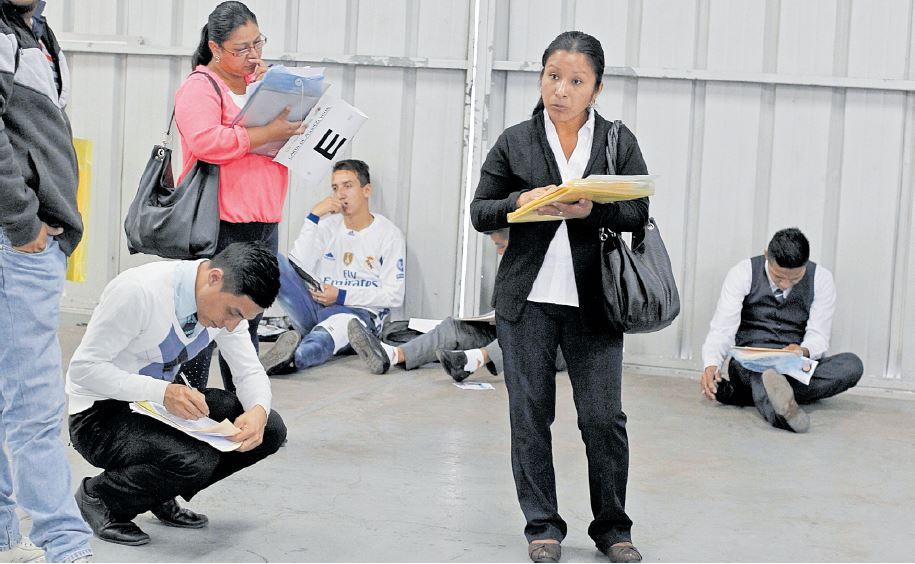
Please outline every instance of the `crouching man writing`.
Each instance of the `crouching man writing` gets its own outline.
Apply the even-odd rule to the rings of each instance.
[[[271,410],[271,387],[250,339],[246,324],[274,301],[280,284],[276,256],[259,243],[233,243],[210,260],[155,262],[124,271],[107,285],[68,368],[66,388],[69,396],[69,429],[74,448],[91,464],[105,471],[83,481],[76,493],[77,504],[96,536],[108,542],[130,545],[148,544],[150,538],[131,520],[148,510],[167,525],[196,529],[207,525],[207,517],[179,507],[175,497],[180,494],[185,500],[226,477],[275,453],[286,438],[286,427],[278,414]],[[226,453],[152,418],[130,412],[129,401],[148,400],[161,403],[174,415],[193,420],[206,416],[218,421],[229,418],[241,431],[230,439],[240,443],[239,449]],[[193,358],[214,340],[232,370],[237,386],[237,396],[221,389],[196,390],[175,379],[182,363]]]

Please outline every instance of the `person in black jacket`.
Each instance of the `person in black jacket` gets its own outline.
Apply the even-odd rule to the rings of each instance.
[[[60,437],[65,405],[61,373],[61,353],[57,335],[59,307],[68,258],[81,239],[83,227],[76,200],[78,173],[70,126],[64,110],[69,92],[69,73],[66,60],[41,11],[44,3],[37,0],[5,0],[0,3],[0,305],[0,436],[6,448],[0,448],[0,530],[7,532],[0,539],[0,550],[35,548],[20,535],[16,504],[32,517],[31,541],[45,551],[48,562],[82,561],[92,555],[90,530],[81,518],[70,490],[70,469]],[[7,554],[10,562],[38,556]]]
[[[493,303],[496,312],[497,336],[503,347],[506,385],[509,397],[513,472],[520,504],[527,521],[528,554],[534,562],[557,562],[567,526],[558,513],[550,431],[555,411],[555,358],[558,345],[566,359],[582,436],[586,446],[593,516],[588,532],[600,550],[615,562],[638,562],[642,558],[631,542],[631,521],[624,510],[628,470],[628,444],[621,402],[622,334],[611,329],[603,313],[601,285],[599,227],[618,231],[635,231],[648,221],[648,198],[603,205],[586,200],[540,208],[540,214],[557,216],[563,220],[509,224],[506,215],[566,180],[609,172],[606,153],[610,124],[592,108],[602,88],[604,54],[598,39],[579,31],[561,33],[543,52],[539,101],[531,119],[504,130],[487,156],[470,210],[474,227],[481,232],[510,227],[510,243],[498,268]],[[624,125],[619,132],[615,172],[624,176],[648,173],[635,137]]]

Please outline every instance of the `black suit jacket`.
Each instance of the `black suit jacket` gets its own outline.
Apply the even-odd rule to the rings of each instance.
[[[506,129],[489,152],[481,170],[481,178],[470,206],[471,220],[477,231],[490,231],[510,227],[509,244],[499,265],[492,304],[498,315],[516,322],[521,316],[534,281],[543,263],[546,251],[560,224],[556,221],[509,224],[506,215],[515,210],[519,195],[528,190],[562,182],[558,166],[545,134],[543,113],[539,112],[529,120]],[[587,218],[566,220],[571,249],[582,322],[586,332],[602,332],[608,330],[602,300],[601,288],[599,228],[604,226],[616,231],[635,231],[647,222],[649,205],[648,198],[610,204],[594,204],[592,212]],[[629,129],[624,126],[620,128],[617,161],[617,174],[624,175],[648,174],[636,139]],[[583,175],[607,174],[606,149],[610,122],[595,113],[595,127],[591,155]]]

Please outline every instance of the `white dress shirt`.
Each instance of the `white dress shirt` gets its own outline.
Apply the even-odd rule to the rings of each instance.
[[[566,305],[578,307],[579,303],[566,222],[563,220],[550,243],[543,262],[528,297],[528,301]],[[557,131],[549,116],[547,110],[543,110],[546,136],[559,168],[562,182],[582,177],[590,157],[592,145],[595,118],[593,110],[588,109],[588,118],[584,125],[579,129],[577,143],[569,159],[565,157]]]
[[[746,259],[731,268],[724,281],[714,316],[710,323],[710,329],[702,348],[703,367],[721,367],[735,341],[736,334],[740,324],[744,298],[750,293],[752,282],[752,267],[750,259]],[[828,348],[831,334],[831,323],[835,308],[836,293],[833,277],[829,270],[818,264],[814,276],[814,297],[811,306],[803,341],[800,345],[808,350],[811,358],[816,360],[822,357]],[[773,292],[779,287],[770,278],[767,260],[764,265],[770,288]],[[786,298],[791,293],[790,289],[783,293]]]

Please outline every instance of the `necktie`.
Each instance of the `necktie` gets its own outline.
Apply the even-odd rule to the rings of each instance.
[[[189,336],[193,333],[198,320],[196,313],[195,313],[185,319],[182,325],[182,329],[185,335]]]
[[[774,294],[776,298],[780,303],[784,302],[785,298],[783,290],[781,288],[777,288],[774,293]]]

